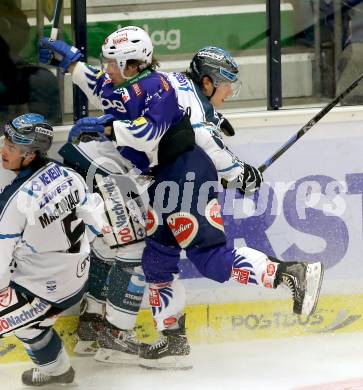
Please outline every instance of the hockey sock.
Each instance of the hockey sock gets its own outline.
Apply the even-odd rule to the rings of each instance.
[[[172,282],[149,284],[149,301],[157,328],[160,331],[167,329],[173,329],[179,327],[178,321],[182,314],[185,304],[185,289],[181,281],[175,278]]]
[[[232,279],[241,284],[250,285],[262,285],[268,288],[272,288],[274,285],[278,263],[272,261],[263,253],[247,247],[234,248],[234,259],[232,269]]]
[[[87,295],[93,297],[95,301],[101,302],[105,302],[108,292],[107,280],[108,276],[111,266],[111,264],[104,261],[92,255],[91,260],[89,275],[88,288]]]
[[[106,306],[106,319],[113,325],[121,329],[132,329],[135,327],[136,319],[138,313],[141,305],[145,287],[146,286],[145,279],[142,269],[139,262],[127,262],[116,260],[110,271],[108,282],[109,288]]]
[[[17,334],[17,336],[23,343],[28,355],[31,359],[39,368],[45,374],[54,376],[63,374],[70,369],[70,360],[64,348],[62,341],[56,331],[51,328],[43,332],[33,339],[30,339],[22,337]]]

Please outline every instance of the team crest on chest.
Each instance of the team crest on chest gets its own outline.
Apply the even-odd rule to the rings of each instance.
[[[192,241],[195,237],[198,231],[199,227],[198,221],[192,214],[185,212],[180,212],[170,215],[167,219],[168,225],[181,248],[186,248]]]
[[[221,212],[221,207],[219,204],[217,199],[213,199],[207,204],[205,214],[208,221],[211,225],[220,230],[224,232],[224,228],[223,223]]]

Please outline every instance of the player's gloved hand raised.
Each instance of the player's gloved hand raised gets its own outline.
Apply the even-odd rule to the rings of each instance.
[[[59,40],[54,40],[47,38],[42,38],[39,44],[39,61],[44,64],[49,64],[54,66],[59,67],[65,72],[67,71],[71,63],[78,61],[82,57],[82,53],[75,47],[69,45],[63,41]]]
[[[220,113],[217,112],[218,115],[220,120],[219,123],[220,130],[227,136],[233,136],[235,135],[235,131],[233,127],[229,121]]]
[[[78,120],[71,129],[68,138],[68,143],[78,139],[82,133],[104,133],[104,130],[107,125],[112,125],[112,123],[115,119],[113,115],[108,114],[98,117],[85,117]]]
[[[240,174],[235,180],[228,182],[224,179],[222,179],[222,184],[224,188],[236,188],[244,195],[248,196],[252,195],[259,190],[263,181],[263,177],[261,172],[256,168],[248,164],[244,163],[243,165],[244,169],[243,173]]]

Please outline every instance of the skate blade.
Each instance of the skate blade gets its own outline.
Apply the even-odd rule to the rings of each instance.
[[[306,274],[306,290],[305,297],[303,303],[302,310],[302,314],[307,316],[311,315],[315,311],[318,301],[324,273],[324,268],[322,263],[316,262],[317,263],[308,264]]]
[[[147,359],[139,358],[140,366],[147,369],[164,370],[185,370],[192,369],[193,366],[190,355],[184,356],[168,356],[163,358],[157,359]]]
[[[84,356],[86,356],[95,355],[98,350],[98,346],[97,341],[85,341],[79,340],[74,348],[74,352],[79,355]]]
[[[95,360],[101,362],[105,363],[120,364],[124,365],[133,366],[139,365],[139,358],[137,354],[131,354],[120,351],[109,349],[103,348],[99,348],[97,352],[94,357]]]
[[[40,387],[45,390],[62,389],[66,387],[69,388],[75,387],[79,387],[79,384],[75,381],[71,382],[73,383],[52,383],[39,386],[37,386],[31,385],[31,386],[23,384],[22,385],[24,389],[28,389],[31,387]]]

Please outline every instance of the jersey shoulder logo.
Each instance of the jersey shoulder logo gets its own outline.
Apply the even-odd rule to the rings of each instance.
[[[159,222],[158,217],[155,211],[149,206],[148,213],[147,211],[146,228],[147,236],[151,236],[156,231]]]
[[[174,213],[167,218],[168,225],[181,248],[185,248],[189,246],[189,245],[193,240],[197,234],[199,229],[199,225],[197,219],[191,214],[187,212],[178,212]]]
[[[219,204],[217,199],[213,199],[207,204],[205,214],[208,221],[212,226],[224,232],[224,228],[223,223],[221,212],[221,207]]]

